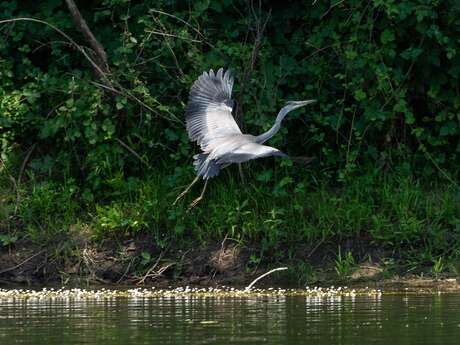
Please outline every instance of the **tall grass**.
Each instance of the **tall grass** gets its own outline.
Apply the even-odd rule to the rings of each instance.
[[[158,172],[152,172],[142,180],[119,175],[111,179],[105,195],[90,201],[86,200],[73,179],[61,184],[34,181],[33,177],[22,188],[15,217],[24,225],[17,235],[39,242],[54,240],[59,235],[65,237],[69,230],[83,225],[94,241],[109,238],[127,238],[148,233],[159,247],[164,247],[172,241],[176,243],[221,241],[224,237],[258,248],[261,254],[276,251],[279,258],[286,257],[298,247],[306,245],[312,246],[320,241],[331,244],[357,238],[365,238],[367,245],[387,248],[394,256],[413,266],[433,263],[440,258],[457,258],[460,253],[460,194],[456,187],[445,184],[415,181],[411,178],[393,173],[387,175],[365,174],[339,184],[307,178],[285,180],[278,171],[269,180],[257,178],[256,173],[250,171],[247,185],[241,184],[239,177],[230,170],[210,182],[204,200],[191,211],[187,211],[188,202],[200,192],[201,186],[195,187],[182,203],[173,207],[172,202],[181,190],[194,176],[186,174],[174,177]],[[13,213],[15,198],[3,198],[11,207],[3,206],[3,211]],[[3,184],[3,194],[12,194]]]

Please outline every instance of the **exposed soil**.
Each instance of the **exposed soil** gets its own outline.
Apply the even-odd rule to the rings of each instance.
[[[151,239],[144,237],[134,239],[120,242],[109,241],[97,244],[92,244],[82,238],[78,238],[45,248],[41,248],[26,242],[20,243],[11,248],[0,250],[0,286],[37,286],[50,285],[85,286],[97,284],[104,284],[122,286],[132,285],[165,287],[172,286],[227,286],[244,287],[257,277],[274,267],[287,266],[293,270],[272,274],[256,284],[261,287],[275,287],[315,285],[323,286],[334,285],[342,285],[361,287],[366,286],[388,290],[429,290],[460,291],[460,282],[454,277],[445,277],[438,279],[422,277],[414,275],[393,276],[389,277],[379,263],[378,255],[386,255],[382,249],[377,249],[371,253],[376,262],[362,262],[348,278],[338,281],[334,268],[335,250],[327,245],[306,246],[298,249],[297,260],[302,260],[315,268],[315,280],[305,282],[298,279],[295,264],[275,264],[254,266],[249,257],[257,250],[240,246],[229,241],[201,246],[188,246],[189,249],[177,248],[158,248],[150,245]],[[353,252],[360,252],[355,247]],[[362,257],[369,256],[368,252]]]
[[[152,242],[147,238],[139,238],[120,243],[112,242],[106,242],[96,245],[92,245],[86,242],[74,243],[67,248],[63,245],[51,248],[41,248],[29,243],[24,243],[5,250],[0,251],[0,285],[24,285],[67,284],[72,285],[85,283],[90,284],[98,283],[128,285],[148,285],[165,286],[185,284],[200,285],[244,285],[257,271],[246,273],[245,268],[249,258],[248,252],[233,244],[213,244],[203,247],[198,246],[186,250],[179,248],[158,248],[147,245]]]

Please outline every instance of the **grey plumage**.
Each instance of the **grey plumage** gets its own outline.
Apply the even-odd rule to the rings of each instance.
[[[279,112],[274,125],[269,131],[258,136],[243,134],[232,116],[232,111],[234,103],[231,96],[234,81],[230,71],[220,68],[215,74],[212,68],[209,72],[204,72],[195,82],[192,86],[186,110],[186,127],[190,140],[198,144],[203,152],[194,156],[194,165],[197,175],[206,180],[219,174],[220,170],[233,163],[241,163],[253,159],[271,156],[287,156],[277,149],[262,144],[277,133],[285,116],[292,110],[313,102],[314,100],[295,102],[290,102]]]

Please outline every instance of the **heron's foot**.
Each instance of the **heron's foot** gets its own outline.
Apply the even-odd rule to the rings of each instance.
[[[201,196],[200,196],[191,202],[189,206],[187,211],[189,211],[197,205],[203,198],[202,194]]]
[[[187,188],[180,194],[179,195],[175,200],[172,205],[176,205],[176,203],[188,193],[191,188],[199,179],[198,175]]]
[[[175,200],[172,205],[176,205],[178,201],[184,197],[188,192],[189,190],[188,189],[184,190],[181,194],[179,194]]]

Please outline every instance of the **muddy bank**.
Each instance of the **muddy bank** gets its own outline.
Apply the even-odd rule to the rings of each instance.
[[[153,242],[146,237],[121,242],[109,241],[96,244],[63,242],[53,246],[40,247],[28,242],[19,243],[10,248],[3,248],[0,252],[0,286],[84,286],[104,284],[112,286],[154,286],[158,287],[181,286],[227,286],[242,287],[246,286],[257,277],[274,267],[287,266],[289,270],[273,274],[258,282],[256,286],[265,287],[341,286],[382,288],[386,290],[427,290],[460,291],[460,280],[453,276],[424,277],[420,275],[389,274],[378,262],[364,262],[356,265],[348,276],[338,279],[334,259],[330,254],[330,248],[324,247],[305,248],[297,254],[297,259],[286,262],[281,261],[268,265],[261,263],[254,264],[254,248],[241,247],[234,243],[227,242],[190,246],[186,249],[169,247],[160,249],[148,244]],[[312,268],[310,274],[299,271],[299,262],[307,262]]]
[[[105,284],[161,286],[178,285],[182,284],[210,286],[215,285],[229,285],[242,286],[260,271],[257,267],[250,272],[246,270],[249,257],[248,250],[244,250],[233,244],[212,244],[205,246],[193,246],[189,249],[166,247],[168,248],[157,248],[148,244],[153,242],[146,237],[122,242],[107,241],[102,243],[96,244],[85,243],[81,246],[76,246],[65,242],[56,246],[43,248],[30,243],[24,242],[0,251],[0,285],[23,285],[28,286],[54,284],[74,285],[83,284]]]

